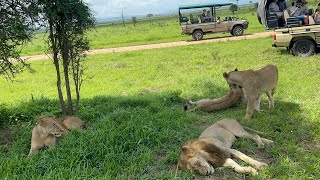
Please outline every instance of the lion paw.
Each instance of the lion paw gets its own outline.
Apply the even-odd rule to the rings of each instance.
[[[258,169],[265,168],[263,167],[268,167],[268,164],[261,162],[256,164],[255,163],[255,167]]]
[[[209,175],[213,175],[214,173],[215,172],[213,167],[211,165],[208,170],[206,175],[209,176]]]
[[[246,120],[251,120],[251,115],[246,114],[245,117]]]
[[[255,168],[249,167],[243,167],[244,172],[249,173],[251,173],[253,175],[257,175],[258,174],[257,170],[253,169]]]

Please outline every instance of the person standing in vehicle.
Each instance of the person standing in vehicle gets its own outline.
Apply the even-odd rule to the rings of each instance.
[[[203,13],[201,14],[202,18],[205,18],[206,16],[206,9],[203,9]]]
[[[308,16],[306,16],[303,12],[303,4],[302,0],[297,0],[296,5],[291,8],[290,11],[290,16],[292,16],[296,17],[304,23],[305,25],[308,24],[308,18],[309,20]]]
[[[211,16],[210,11],[207,11],[207,13],[205,17],[205,21],[210,22],[211,20]]]

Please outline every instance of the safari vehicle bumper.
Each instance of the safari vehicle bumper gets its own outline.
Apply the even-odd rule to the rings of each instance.
[[[274,43],[273,45],[272,43],[272,47],[276,47],[278,46]]]

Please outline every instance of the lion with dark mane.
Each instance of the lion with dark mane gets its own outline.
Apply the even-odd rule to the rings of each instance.
[[[250,173],[254,175],[258,173],[253,167],[258,169],[268,164],[260,162],[244,154],[237,150],[230,148],[236,139],[236,137],[242,137],[249,138],[253,140],[257,143],[260,148],[264,147],[266,145],[272,145],[273,141],[263,138],[258,135],[253,135],[249,133],[242,127],[240,123],[235,120],[231,119],[224,119],[215,123],[206,129],[203,132],[198,139],[188,141],[183,145],[178,164],[179,169],[186,170],[203,175],[212,175],[214,172],[214,168],[225,166],[226,167],[232,167],[236,172],[241,173]],[[238,164],[230,158],[237,157],[244,161],[253,166],[254,167],[249,166],[243,167]]]

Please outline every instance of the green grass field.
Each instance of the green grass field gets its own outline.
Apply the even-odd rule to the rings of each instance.
[[[247,140],[238,141],[233,147],[254,158],[269,163],[269,167],[260,171],[258,176],[240,175],[227,168],[218,168],[214,177],[221,179],[316,179],[320,177],[320,128],[319,124],[320,104],[319,72],[320,68],[319,54],[308,58],[294,57],[283,49],[271,48],[272,38],[251,40],[235,41],[131,52],[89,56],[87,63],[87,74],[81,93],[81,106],[78,116],[89,123],[89,129],[84,132],[74,131],[59,142],[54,149],[41,151],[36,156],[26,157],[30,147],[31,131],[36,122],[36,117],[45,114],[60,115],[56,89],[54,67],[50,61],[39,61],[30,63],[34,71],[26,71],[18,75],[13,84],[0,78],[1,97],[0,116],[1,127],[6,128],[1,130],[1,136],[6,135],[6,141],[1,138],[0,169],[0,179],[102,179],[171,179],[175,177],[177,160],[181,146],[185,141],[198,137],[205,127],[223,118],[235,118],[245,125],[266,133],[265,137],[275,140],[276,145],[259,151],[253,141]],[[222,76],[223,72],[239,69],[258,69],[268,64],[276,64],[279,69],[279,82],[275,96],[275,109],[271,111],[267,109],[267,100],[265,95],[262,104],[263,113],[254,113],[252,120],[248,122],[243,119],[245,112],[245,105],[239,105],[230,109],[213,113],[184,113],[181,108],[186,99],[217,98],[227,93],[228,87]],[[190,173],[177,171],[176,176],[183,179],[201,178]]]
[[[171,17],[163,19],[152,20],[151,22],[144,20],[140,22],[134,28],[133,24],[128,24],[124,27],[120,24],[111,25],[109,22],[107,25],[100,25],[93,30],[88,33],[88,37],[91,41],[91,49],[96,49],[105,48],[137,45],[179,41],[188,40],[192,40],[192,36],[181,35],[181,29],[178,21],[178,17],[171,16]],[[26,55],[45,54],[47,49],[46,39],[47,35],[42,33],[41,34],[37,34],[31,42],[23,46],[22,47],[22,55]],[[245,30],[245,34],[250,34],[252,33],[264,31],[264,27],[259,23],[256,17],[256,12],[244,10],[240,13],[235,15],[242,19],[245,19],[249,21],[249,28]],[[226,34],[213,34],[205,36],[205,38],[232,36],[228,33]],[[220,17],[231,16],[231,13],[228,11],[224,11],[220,13]]]

